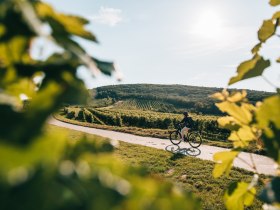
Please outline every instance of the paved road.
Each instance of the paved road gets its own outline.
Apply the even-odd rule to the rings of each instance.
[[[113,131],[92,128],[75,125],[59,121],[53,118],[51,118],[48,123],[58,126],[80,131],[87,133],[94,134],[112,139],[126,142],[134,144],[142,145],[159,149],[163,149],[174,153],[177,152],[187,155],[191,156],[195,156],[201,159],[209,160],[213,161],[213,155],[214,153],[227,150],[228,149],[218,147],[203,145],[200,146],[199,149],[192,149],[189,145],[185,143],[181,143],[180,147],[172,145],[169,140],[165,140],[156,138],[148,137],[143,137],[130,134]],[[253,159],[257,167],[257,171],[264,174],[269,175],[275,175],[276,171],[273,160],[267,157],[259,155],[242,152],[239,156],[234,162],[234,166],[248,170],[253,172],[253,170],[247,163],[251,164],[251,158]]]

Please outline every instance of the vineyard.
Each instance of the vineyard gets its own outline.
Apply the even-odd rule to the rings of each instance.
[[[134,99],[130,99],[128,100],[120,101],[114,104],[114,108],[116,109],[133,110],[148,110],[152,111],[169,112],[175,112],[176,110],[174,106],[163,101],[156,100]]]
[[[138,103],[134,102],[129,102],[135,104],[135,107],[124,109],[123,105],[121,109],[117,109],[113,106],[106,108],[81,107],[77,106],[73,107],[65,107],[61,113],[61,115],[68,119],[76,120],[82,122],[92,123],[96,124],[113,126],[126,127],[136,127],[146,129],[158,129],[167,130],[174,129],[178,123],[182,120],[182,115],[178,114],[168,113],[163,113],[159,112],[136,109],[136,105],[143,108],[148,108],[146,103],[142,104]],[[204,138],[210,140],[220,140],[225,141],[229,134],[228,130],[219,128],[215,116],[204,116],[193,114],[191,115],[194,121],[194,129],[199,131]],[[122,105],[122,103],[117,103],[116,107]],[[128,106],[128,103],[124,105]]]

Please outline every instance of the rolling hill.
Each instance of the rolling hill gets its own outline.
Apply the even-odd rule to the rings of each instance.
[[[221,115],[221,112],[215,107],[215,100],[209,97],[211,94],[223,90],[220,88],[204,87],[181,85],[166,85],[144,84],[129,84],[125,85],[117,85],[100,87],[90,90],[90,94],[92,99],[89,104],[96,107],[113,105],[117,109],[135,109],[179,113],[186,110],[195,113],[213,115]],[[247,90],[248,94],[248,98],[253,104],[272,94],[267,92],[261,91]],[[229,91],[235,91],[238,89],[232,89]]]

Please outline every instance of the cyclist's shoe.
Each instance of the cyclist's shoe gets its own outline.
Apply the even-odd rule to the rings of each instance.
[[[184,134],[183,139],[186,143],[187,139],[187,138]]]

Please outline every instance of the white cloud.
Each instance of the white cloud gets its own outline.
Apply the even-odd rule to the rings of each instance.
[[[99,10],[98,14],[90,17],[89,19],[90,19],[95,22],[101,24],[103,24],[111,26],[115,26],[124,20],[122,13],[122,10],[114,8],[102,7]]]

